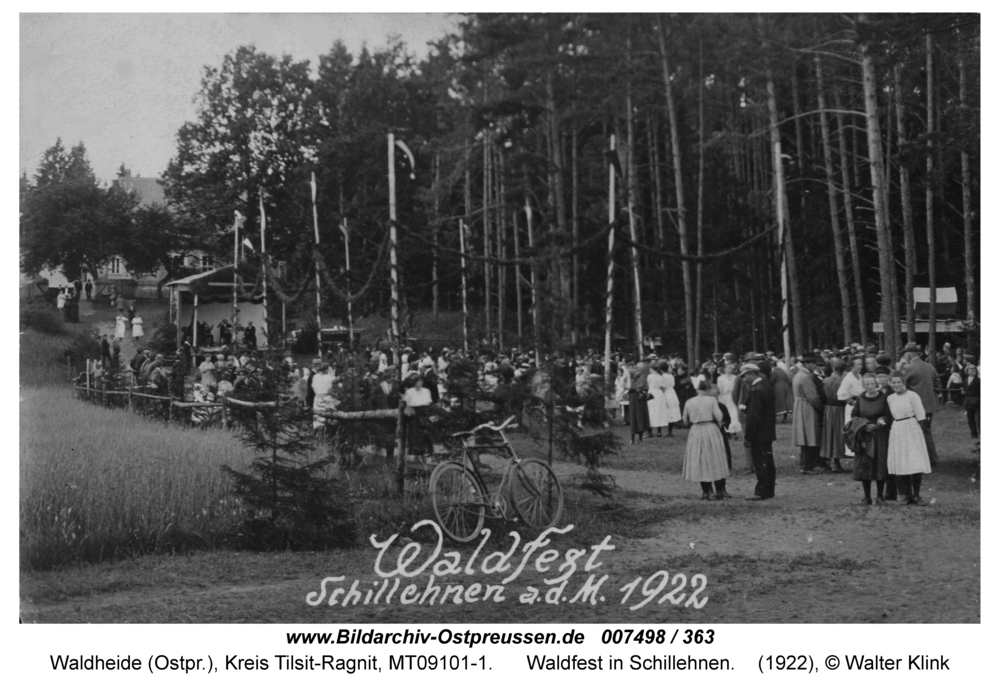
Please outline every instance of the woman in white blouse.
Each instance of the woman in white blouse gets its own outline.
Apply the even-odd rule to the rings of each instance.
[[[894,392],[887,400],[893,421],[890,432],[887,462],[888,472],[894,475],[899,493],[906,496],[906,503],[910,505],[925,506],[920,497],[922,475],[931,473],[931,466],[921,424],[926,418],[924,407],[918,394],[907,389],[901,372],[895,371],[890,374],[889,382]]]

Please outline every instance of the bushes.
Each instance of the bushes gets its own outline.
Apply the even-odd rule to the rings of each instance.
[[[22,301],[20,305],[20,325],[22,329],[31,329],[44,334],[57,336],[67,334],[67,329],[63,322],[60,312],[56,309],[43,303],[29,302]]]

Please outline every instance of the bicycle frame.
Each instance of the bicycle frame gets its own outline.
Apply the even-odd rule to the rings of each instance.
[[[471,470],[485,491],[483,496],[486,500],[485,505],[495,514],[500,514],[503,518],[507,518],[506,509],[502,497],[509,484],[515,468],[521,461],[506,435],[505,430],[501,429],[491,429],[491,431],[499,434],[502,444],[475,444],[475,434],[468,438],[464,443],[462,450],[462,464]],[[495,492],[489,488],[479,468],[479,453],[483,450],[502,450],[507,454],[508,458],[500,483]]]

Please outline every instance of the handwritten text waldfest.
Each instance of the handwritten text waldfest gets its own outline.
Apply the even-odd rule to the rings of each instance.
[[[505,551],[497,551],[480,558],[491,535],[491,529],[483,529],[481,541],[463,566],[461,553],[454,551],[443,553],[444,537],[439,525],[429,519],[414,524],[411,531],[430,526],[437,534],[434,551],[425,560],[421,556],[424,546],[415,542],[408,543],[397,554],[393,569],[384,560],[397,534],[380,543],[373,534],[369,540],[378,552],[373,571],[379,577],[368,584],[356,579],[348,587],[341,586],[346,576],[329,576],[322,579],[319,592],[310,592],[306,597],[307,605],[318,606],[325,601],[330,606],[372,605],[397,603],[403,605],[465,604],[491,601],[500,604],[508,599],[506,586],[518,579],[529,566],[542,575],[550,575],[541,582],[548,588],[544,593],[537,587],[529,586],[516,598],[522,605],[543,601],[549,604],[590,602],[593,606],[606,598],[599,593],[609,575],[598,576],[594,571],[603,565],[597,561],[600,553],[614,550],[610,536],[588,549],[568,549],[564,554],[554,548],[542,550],[551,543],[550,535],[569,533],[575,526],[551,527],[521,547],[521,536],[516,532],[509,533],[514,543]],[[444,581],[447,577],[508,574],[497,584]],[[590,575],[571,598],[566,592],[571,578],[581,569]],[[702,607],[707,600],[696,598],[704,589],[704,576],[698,574],[691,582],[701,579],[699,588],[692,592],[685,606]],[[404,582],[426,573],[430,574],[425,585]],[[638,580],[626,587],[628,594],[638,585]],[[675,597],[671,603],[678,604],[685,600]]]

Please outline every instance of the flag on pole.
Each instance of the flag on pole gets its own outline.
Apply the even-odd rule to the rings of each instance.
[[[244,237],[242,243],[244,247],[252,253],[256,253],[252,243],[248,237]]]
[[[310,182],[312,202],[315,203],[317,196],[317,186],[316,181],[315,172],[311,172],[311,178]]]
[[[410,179],[415,179],[415,159],[413,154],[406,144],[402,140],[396,139],[394,144],[398,147],[405,153],[409,161],[411,170],[410,175]]]
[[[345,239],[345,240],[349,240],[349,231],[347,219],[343,218],[339,228]]]

